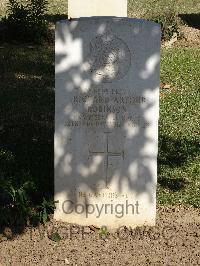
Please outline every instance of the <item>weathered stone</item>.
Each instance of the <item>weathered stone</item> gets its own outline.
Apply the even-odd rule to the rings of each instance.
[[[160,51],[160,26],[155,23],[143,20],[123,18],[83,18],[70,21],[57,23],[56,30],[56,100],[55,129],[55,200],[59,201],[55,213],[55,219],[85,225],[94,225],[98,227],[105,225],[112,228],[116,228],[123,225],[134,227],[140,225],[151,225],[155,224],[156,206],[156,193],[159,103],[159,73]]]
[[[111,16],[126,17],[127,15],[127,0],[76,0],[68,0],[68,14],[69,18],[89,17],[94,16]]]

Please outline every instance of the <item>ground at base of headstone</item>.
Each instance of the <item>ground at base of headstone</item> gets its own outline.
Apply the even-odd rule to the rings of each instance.
[[[199,209],[187,206],[159,206],[157,212],[157,222],[155,227],[128,228],[122,227],[115,232],[111,233],[104,228],[93,230],[93,226],[87,227],[80,227],[76,225],[68,224],[55,221],[53,219],[44,226],[33,228],[27,228],[23,234],[14,236],[13,239],[7,240],[3,239],[0,244],[0,265],[71,265],[75,266],[84,265],[143,265],[200,265],[200,222]]]

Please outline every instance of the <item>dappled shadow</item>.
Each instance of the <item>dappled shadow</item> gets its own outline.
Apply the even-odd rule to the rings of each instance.
[[[156,176],[157,142],[159,83],[159,43],[160,32],[157,24],[143,20],[120,18],[110,18],[106,17],[99,19],[95,18],[75,20],[69,22],[63,21],[57,24],[56,43],[56,87],[55,154],[55,199],[61,202],[69,198],[73,199],[74,203],[78,202],[83,194],[85,202],[90,202],[89,192],[93,195],[107,191],[116,192],[120,196],[127,192],[133,198],[141,199],[141,204],[148,206],[154,206],[155,202]],[[148,42],[142,43],[144,35],[146,40],[151,40],[151,46]],[[144,202],[142,197],[145,193]]]
[[[175,168],[180,167],[185,164],[188,160],[193,160],[198,155],[200,147],[200,145],[198,141],[190,141],[186,139],[173,139],[172,137],[166,136],[161,135],[160,137],[159,135],[159,155],[158,157],[159,169],[164,165],[166,165],[172,168]]]
[[[66,14],[47,14],[46,13],[45,18],[48,22],[52,22],[55,23],[60,20],[68,19],[68,15]]]
[[[34,209],[41,204],[44,196],[46,199],[53,198],[53,180],[54,176],[53,161],[53,145],[54,123],[54,77],[53,50],[47,47],[43,48],[36,47],[32,49],[14,46],[5,46],[0,52],[0,67],[1,71],[0,76],[1,80],[0,87],[0,170],[1,168],[0,177],[1,185],[4,190],[3,181],[10,192],[11,186],[15,189],[18,189],[29,181],[34,183],[26,192],[28,200],[25,204]],[[24,212],[24,217],[20,217],[21,214],[19,210],[14,209],[19,202],[12,203],[13,200],[8,192],[0,190],[1,207],[0,210],[4,212],[0,214],[0,227],[3,223],[6,225],[26,224],[27,214]],[[23,226],[21,226],[19,231],[23,230]]]
[[[191,14],[179,14],[179,16],[183,22],[187,24],[188,26],[193,27],[199,29],[200,29],[200,13],[195,13]]]
[[[99,57],[95,57],[95,47],[91,45],[91,52],[89,56],[84,58],[82,63],[78,62],[67,71],[63,69],[58,72],[58,78],[62,80],[61,87],[69,89],[64,92],[64,104],[58,104],[60,113],[65,114],[61,122],[78,122],[73,120],[77,113],[83,110],[86,102],[82,102],[80,111],[73,93],[75,89],[81,96],[86,96],[88,106],[91,111],[91,121],[98,120],[97,126],[84,126],[82,131],[79,126],[72,126],[68,137],[65,131],[64,123],[59,124],[57,134],[62,141],[61,146],[62,150],[66,152],[60,156],[56,169],[63,177],[58,187],[56,187],[58,193],[63,193],[67,197],[71,192],[71,187],[78,189],[84,187],[84,191],[89,191],[93,193],[97,193],[106,186],[106,181],[108,186],[114,181],[117,185],[116,191],[122,192],[128,190],[139,196],[145,192],[148,196],[148,202],[154,202],[152,195],[155,191],[155,174],[150,166],[153,160],[155,164],[157,152],[154,148],[156,144],[152,134],[148,132],[148,124],[153,116],[151,109],[154,103],[154,99],[146,101],[146,92],[151,89],[157,91],[157,79],[154,80],[154,74],[158,72],[159,65],[155,58],[155,47],[150,48],[146,42],[142,48],[148,52],[148,60],[136,56],[133,49],[130,61],[124,60],[124,55],[129,55],[131,49],[124,42],[126,38],[122,30],[119,37],[112,43],[112,30],[109,30],[106,38],[98,38],[94,43],[96,47],[102,40],[109,44],[105,50],[103,60],[99,62]],[[0,136],[1,140],[0,148],[13,153],[15,160],[14,167],[6,166],[9,174],[18,185],[27,180],[34,180],[37,189],[30,194],[32,207],[40,203],[43,197],[50,198],[53,194],[53,159],[54,107],[54,71],[52,51],[46,52],[37,48],[30,49],[29,52],[24,53],[22,47],[2,53],[1,62],[1,107],[1,123]],[[93,109],[103,105],[98,100],[106,98],[116,101],[118,108],[105,110],[103,117]],[[79,130],[82,134],[86,130],[86,143],[90,144],[89,148],[79,143],[73,143],[74,147],[71,154],[69,146],[70,136],[75,136]],[[77,59],[78,46],[80,38],[74,27],[71,32],[74,51]],[[88,80],[91,74],[87,71],[87,67],[82,71],[83,63],[89,61],[92,72],[98,81],[92,80],[88,87]],[[71,57],[65,49],[57,58],[58,64]],[[126,69],[118,67],[115,60],[116,53],[118,53],[118,60],[126,64]],[[142,118],[134,117],[123,113],[127,105],[127,112],[132,111]],[[135,37],[141,37],[136,26],[132,38],[134,46]],[[66,36],[62,32],[58,37],[65,46]],[[141,81],[133,88],[132,84],[138,77]],[[87,55],[87,42],[83,47],[83,54]],[[99,96],[97,90],[103,86],[106,87]],[[129,71],[129,64],[134,65],[134,71]],[[90,101],[92,95],[96,95],[95,102]],[[82,122],[84,122],[87,112],[83,112]],[[109,160],[107,165],[106,157],[102,152],[107,153]],[[101,30],[106,32],[108,28],[106,24]],[[128,86],[124,86],[126,80],[130,81]],[[149,146],[148,152],[145,152],[147,142]],[[72,182],[66,185],[65,178]],[[112,64],[107,64],[106,56]],[[119,123],[119,128],[112,126]],[[144,98],[137,98],[138,94]],[[124,98],[126,103],[120,102]],[[128,146],[135,148],[128,150]],[[149,32],[149,37],[154,33]],[[148,88],[151,83],[153,88]],[[89,197],[85,200],[89,203]],[[116,44],[121,48],[118,50]],[[98,84],[99,76],[101,80]],[[98,137],[102,139],[100,143]],[[102,66],[106,74],[102,70]]]
[[[161,187],[168,189],[174,192],[184,189],[188,184],[188,180],[179,175],[177,179],[172,175],[169,174],[175,169],[177,169],[187,165],[187,163],[192,161],[196,159],[199,154],[200,147],[200,143],[194,140],[192,141],[185,138],[181,139],[175,139],[172,137],[161,135],[159,137],[159,142],[158,165],[158,182]],[[169,168],[171,172],[167,175],[163,169],[167,169],[165,167]]]
[[[184,178],[176,178],[176,179],[165,177],[161,177],[163,178],[158,178],[158,181],[161,187],[169,189],[174,192],[184,189],[187,185],[188,184],[188,180],[187,182]]]

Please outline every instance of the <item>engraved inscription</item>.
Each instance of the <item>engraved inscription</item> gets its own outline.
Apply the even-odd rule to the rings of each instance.
[[[124,193],[120,194],[122,193],[116,192],[98,192],[90,193],[92,192],[79,191],[78,193],[78,197],[81,198],[106,198],[111,199],[124,198],[128,198],[128,194]]]
[[[99,89],[93,88],[87,93],[81,95],[79,94],[73,95],[71,103],[74,110],[79,110],[79,112],[74,113],[73,118],[74,119],[68,118],[65,123],[65,126],[70,127],[90,127],[111,128],[122,128],[125,122],[129,127],[137,127],[146,128],[150,124],[137,114],[134,110],[139,107],[145,104],[148,104],[148,101],[145,97],[132,94],[132,93],[126,90],[126,94],[121,90],[113,90]]]

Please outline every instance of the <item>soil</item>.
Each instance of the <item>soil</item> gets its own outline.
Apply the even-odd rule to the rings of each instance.
[[[183,33],[184,38],[188,45],[195,45],[199,46],[200,44],[200,29],[198,29],[191,27],[186,26],[182,26],[181,29],[182,35]]]
[[[176,47],[191,47],[196,48],[200,47],[200,29],[196,29],[192,27],[185,26],[181,26],[180,29],[181,37],[177,38],[177,37],[176,33],[169,41],[162,41],[162,45],[161,43],[162,48],[167,48],[165,49]]]
[[[85,265],[89,266],[104,265],[114,265],[118,266],[123,265],[141,266],[148,265],[159,266],[164,265],[168,266],[183,265],[200,265],[200,209],[195,209],[188,206],[167,206],[169,207],[159,206],[157,212],[157,221],[155,227],[143,227],[135,229],[129,228],[120,228],[115,232],[110,233],[96,228],[93,226],[83,228],[75,225],[57,222],[52,219],[44,226],[42,225],[35,228],[26,228],[22,234],[14,234],[10,228],[5,228],[4,234],[0,234],[0,266],[37,265],[45,266],[54,265],[69,265],[74,266]],[[173,43],[173,47],[180,46],[200,46],[200,30],[191,27],[183,26],[181,30],[183,34],[184,38]]]
[[[83,228],[68,224],[54,221],[53,219],[44,226],[40,226],[35,228],[27,228],[23,234],[13,235],[8,241],[5,235],[1,238],[0,249],[0,266],[11,265],[15,266],[22,265],[49,265],[89,265],[93,266],[100,265],[151,265],[155,266],[162,265],[172,266],[177,265],[200,265],[200,209],[184,206],[170,206],[166,207],[160,206],[157,211],[157,222],[155,227],[143,227],[134,229],[128,228],[123,228],[111,233],[97,229],[93,226]],[[61,239],[59,242],[59,235]]]
[[[195,28],[187,26],[181,26],[180,29],[181,36],[180,38],[174,37],[169,41],[163,41],[162,43],[162,47],[166,48],[181,47],[190,47],[199,48],[200,46],[200,29]]]

